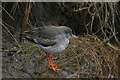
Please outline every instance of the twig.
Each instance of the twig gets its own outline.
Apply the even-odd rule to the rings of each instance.
[[[5,26],[0,20],[0,24],[4,26],[4,27],[10,34],[15,41],[19,47],[20,49],[21,47],[14,36],[12,34]]]
[[[0,5],[1,8],[9,15],[12,20],[14,20],[14,19],[4,8]]]

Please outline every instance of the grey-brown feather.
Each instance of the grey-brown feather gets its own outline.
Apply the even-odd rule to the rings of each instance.
[[[65,32],[65,28],[67,27],[63,26],[58,27],[54,26],[45,26],[43,27],[35,28],[24,32],[24,34],[26,39],[29,40],[31,39],[31,41],[35,41],[33,43],[37,42],[36,43],[36,44],[47,45],[53,45],[57,42],[55,40],[56,36],[61,35],[65,35],[66,33]]]
[[[63,26],[55,27],[57,26],[45,26],[43,27],[35,28],[24,32],[24,35],[27,40],[35,44],[40,45],[44,47],[53,46],[57,44],[58,43],[58,40],[60,41],[61,40],[63,40],[61,42],[65,40],[69,39],[70,35],[71,37],[72,31],[70,28]],[[59,37],[57,36],[62,36],[60,37],[59,38],[61,39],[60,40],[57,38]],[[64,45],[68,44],[69,43],[64,43]]]

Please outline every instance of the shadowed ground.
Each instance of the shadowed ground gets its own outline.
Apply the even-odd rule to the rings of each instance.
[[[55,72],[48,68],[47,65],[47,60],[46,62],[44,51],[27,42],[23,42],[26,44],[22,45],[21,49],[19,48],[12,48],[11,46],[10,50],[3,50],[3,71],[2,69],[3,74],[3,78],[89,78],[93,77],[106,78],[117,78],[118,76],[118,65],[117,67],[118,55],[120,54],[120,50],[116,50],[112,47],[103,42],[95,36],[87,35],[83,36],[80,36],[79,39],[70,39],[70,45],[62,52],[58,54],[53,54],[53,63],[54,63],[60,66],[58,67],[64,70]]]

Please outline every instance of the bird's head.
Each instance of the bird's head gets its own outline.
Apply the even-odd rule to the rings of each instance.
[[[77,36],[73,35],[72,30],[71,28],[67,27],[66,26],[64,31],[66,32],[64,33],[68,35],[65,37],[71,38],[71,37],[75,38],[79,38]]]

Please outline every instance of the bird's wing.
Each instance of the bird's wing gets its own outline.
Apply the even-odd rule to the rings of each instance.
[[[35,44],[40,45],[44,47],[52,46],[56,44],[56,42],[57,41],[48,39],[42,38],[34,38],[34,39],[27,37],[25,37],[27,40]]]
[[[61,30],[61,29],[54,27],[45,27],[47,26],[43,27],[35,28],[31,30],[25,32],[25,38],[29,41],[35,44],[45,46],[51,46],[55,45],[57,41],[55,40],[57,40],[56,37],[57,36],[63,34]]]

